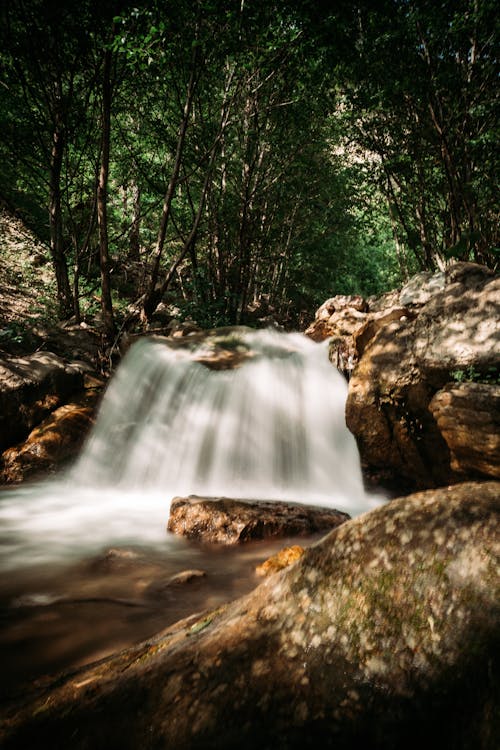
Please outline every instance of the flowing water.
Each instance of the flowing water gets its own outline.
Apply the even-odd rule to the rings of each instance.
[[[149,635],[190,612],[218,604],[251,589],[256,583],[254,565],[285,544],[285,540],[247,545],[242,549],[209,550],[166,533],[170,500],[177,495],[193,494],[258,499],[281,499],[334,507],[356,515],[378,503],[364,495],[356,443],[345,426],[344,413],[347,385],[328,360],[326,346],[313,343],[301,335],[236,329],[186,347],[170,347],[162,340],[140,339],[124,358],[106,391],[94,430],[74,467],[58,480],[4,491],[0,497],[0,612],[3,622],[0,644],[7,693],[17,690],[21,682],[51,670],[77,665]],[[181,587],[164,585],[173,574],[196,566],[209,574]]]

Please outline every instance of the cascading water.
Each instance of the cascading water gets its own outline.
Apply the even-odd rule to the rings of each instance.
[[[171,348],[163,341],[142,339],[125,356],[105,395],[96,424],[80,459],[69,473],[57,481],[6,491],[0,501],[1,567],[6,568],[83,555],[115,544],[164,544],[169,502],[173,496],[192,494],[259,499],[279,499],[333,506],[355,515],[368,509],[372,503],[364,494],[356,443],[344,424],[346,384],[328,361],[326,345],[317,345],[301,335],[239,330],[207,340],[193,349]],[[220,347],[237,362],[233,369],[212,369],[214,349]]]

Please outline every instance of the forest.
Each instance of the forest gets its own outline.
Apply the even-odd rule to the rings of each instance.
[[[498,750],[500,690],[498,603],[500,599],[500,250],[498,222],[499,2],[474,0],[10,0],[0,3],[0,742],[3,749],[142,750],[302,750],[309,748],[392,750]]]
[[[147,326],[159,307],[206,327],[246,322],[253,305],[265,305],[286,327],[296,327],[327,297],[338,293],[372,295],[394,288],[415,271],[440,269],[451,259],[472,260],[494,268],[498,262],[498,14],[494,0],[364,0],[329,3],[306,0],[107,0],[101,1],[12,0],[3,4],[0,17],[0,199],[41,237],[55,277],[54,315],[79,322],[97,314],[108,343],[129,326]]]

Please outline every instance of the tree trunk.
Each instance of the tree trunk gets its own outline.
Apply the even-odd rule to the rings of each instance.
[[[53,132],[50,165],[49,208],[50,238],[50,251],[57,284],[57,295],[59,311],[59,317],[64,320],[70,317],[73,311],[73,302],[64,247],[61,198],[61,175],[65,142],[64,128],[61,114],[56,112]]]
[[[141,213],[141,194],[139,186],[134,179],[132,186],[133,206],[133,218],[129,236],[129,259],[133,261],[140,261],[140,235]]]
[[[98,215],[101,282],[101,309],[104,335],[107,343],[112,343],[116,334],[111,295],[110,266],[107,214],[107,200],[110,148],[111,96],[111,49],[106,49],[104,57],[104,63],[102,93],[102,137],[101,164],[97,194],[97,211]]]
[[[182,156],[196,87],[199,49],[198,45],[194,45],[193,51],[191,75],[188,84],[182,118],[178,133],[176,151],[173,166],[164,200],[158,236],[154,252],[153,263],[149,285],[144,297],[141,315],[143,322],[149,321],[156,308],[161,300],[161,293],[157,286],[160,270],[160,262],[163,252],[171,211],[172,203],[182,163]],[[175,266],[172,276],[175,271]]]

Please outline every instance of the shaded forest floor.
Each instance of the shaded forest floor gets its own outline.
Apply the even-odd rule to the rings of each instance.
[[[68,359],[82,359],[96,368],[99,337],[97,331],[91,327],[59,322],[57,318],[57,303],[55,279],[48,257],[47,249],[23,223],[4,208],[0,208],[0,354],[21,355],[43,349],[52,351]]]
[[[0,209],[0,348],[10,350],[31,349],[36,343],[36,338],[43,338],[47,328],[55,317],[52,300],[55,300],[55,286],[52,272],[46,258],[46,249],[24,225],[22,221],[12,216],[6,210]]]

